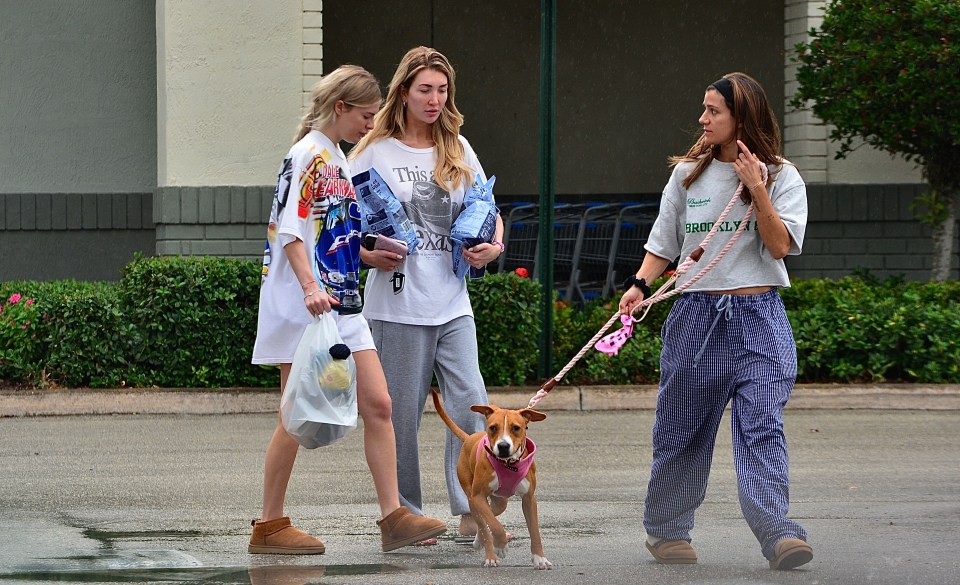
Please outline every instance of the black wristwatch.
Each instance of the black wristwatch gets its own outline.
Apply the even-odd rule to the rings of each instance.
[[[635,286],[641,290],[643,294],[643,299],[646,299],[650,297],[652,293],[651,289],[643,278],[638,279],[635,275],[630,275],[625,279],[623,286],[625,291]]]

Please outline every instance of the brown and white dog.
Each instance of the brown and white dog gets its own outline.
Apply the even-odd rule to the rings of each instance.
[[[526,435],[528,422],[543,421],[547,416],[533,409],[509,410],[490,405],[472,405],[471,410],[486,416],[486,432],[479,432],[469,435],[454,423],[444,409],[438,392],[433,390],[433,400],[437,413],[454,434],[464,442],[458,461],[458,479],[468,498],[471,514],[479,526],[473,547],[485,549],[484,567],[500,566],[500,560],[506,556],[507,536],[503,525],[495,518],[506,509],[508,498],[514,495],[522,497],[522,508],[531,541],[532,564],[535,569],[552,569],[552,563],[544,557],[535,495],[536,483],[536,469],[533,459],[536,446]]]

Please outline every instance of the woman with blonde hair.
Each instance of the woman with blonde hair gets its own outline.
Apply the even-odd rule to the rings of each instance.
[[[791,286],[783,258],[801,252],[807,217],[806,189],[800,173],[781,156],[779,127],[761,84],[744,73],[730,73],[706,87],[703,98],[702,135],[685,155],[671,158],[674,170],[663,193],[659,215],[645,246],[647,253],[637,273],[628,278],[618,309],[628,315],[651,293],[648,284],[658,278],[672,260],[687,258],[700,246],[708,232],[740,187],[742,202],[734,206],[697,265],[710,265],[741,226],[744,230],[716,266],[686,289],[673,306],[662,330],[661,374],[653,434],[653,460],[645,503],[646,547],[658,562],[671,564],[696,563],[698,555],[690,544],[695,512],[705,497],[716,436],[726,405],[730,405],[733,451],[741,510],[771,568],[785,571],[808,563],[814,555],[803,526],[787,517],[789,505],[789,468],[782,413],[792,391],[797,371],[796,345],[778,288]],[[681,286],[699,273],[695,268],[676,281]],[[748,204],[752,204],[752,217],[747,218]]]
[[[477,174],[486,180],[480,161],[467,140],[458,133],[464,119],[455,105],[455,71],[445,56],[431,47],[415,47],[402,58],[390,85],[385,104],[376,117],[373,128],[350,153],[355,173],[375,168],[401,202],[416,230],[420,241],[418,251],[406,258],[401,281],[392,274],[402,260],[390,252],[360,250],[363,261],[372,267],[367,276],[363,314],[369,321],[393,401],[393,423],[397,438],[397,463],[401,501],[417,514],[422,512],[418,433],[423,409],[435,376],[454,421],[469,434],[484,429],[484,419],[470,411],[471,404],[487,404],[486,388],[479,369],[476,330],[465,280],[456,276],[452,269],[451,225],[460,212],[465,192],[473,183]],[[448,431],[446,438],[444,462],[451,514],[461,516],[460,535],[475,536],[476,525],[469,513],[469,505],[457,479],[456,468],[461,442]],[[494,241],[463,249],[465,260],[478,269],[497,258],[503,252],[501,220],[498,216]]]
[[[354,299],[360,298],[356,278],[325,277],[328,273],[315,251],[323,236],[338,235],[350,238],[350,234],[331,234],[344,224],[326,221],[327,210],[355,199],[348,162],[338,143],[359,141],[371,128],[382,99],[378,81],[361,67],[345,65],[324,76],[313,88],[311,109],[301,120],[294,143],[281,166],[269,224],[258,315],[258,327],[252,363],[280,365],[281,393],[286,385],[296,348],[306,326],[317,316],[331,311],[343,340],[354,356],[357,368],[357,406],[364,423],[364,450],[379,502],[382,549],[388,551],[442,534],[447,528],[441,521],[414,514],[400,504],[395,465],[396,447],[391,418],[391,401],[369,328]],[[299,446],[278,421],[266,452],[264,468],[263,510],[260,518],[254,521],[249,553],[289,554],[322,554],[326,547],[320,540],[292,526],[290,519],[284,515],[285,494]]]

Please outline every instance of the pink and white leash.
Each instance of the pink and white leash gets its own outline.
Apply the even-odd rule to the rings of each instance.
[[[702,242],[677,268],[672,276],[648,298],[636,306],[631,312],[644,308],[643,315],[638,319],[617,311],[610,318],[570,361],[553,377],[546,381],[528,403],[528,408],[532,408],[544,398],[576,363],[593,347],[619,317],[625,329],[630,328],[621,336],[622,340],[612,341],[608,353],[615,354],[632,333],[633,324],[643,320],[653,304],[679,294],[699,280],[722,259],[740,236],[752,215],[753,207],[752,203],[748,206],[743,219],[735,232],[720,253],[698,273],[689,280],[671,291],[666,290],[681,276],[685,274],[702,256],[710,241],[739,198],[744,186],[742,182]],[[766,183],[768,175],[767,166],[761,164],[761,178]]]

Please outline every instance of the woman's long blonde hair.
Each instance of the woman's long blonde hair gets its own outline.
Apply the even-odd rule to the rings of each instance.
[[[778,122],[761,85],[755,79],[744,73],[734,72],[723,76],[731,84],[733,96],[732,112],[736,126],[739,130],[738,137],[761,162],[778,167],[782,166],[781,133]],[[720,153],[720,145],[707,146],[705,136],[701,136],[685,155],[669,157],[671,167],[684,162],[696,162],[694,169],[682,182],[684,188],[689,188]],[[743,190],[741,197],[745,203],[750,203],[751,197],[748,188]],[[720,92],[711,85],[706,89]],[[771,172],[770,181],[779,170]]]
[[[401,88],[409,90],[416,75],[424,69],[430,69],[443,73],[448,81],[447,99],[436,122],[432,126],[432,136],[436,149],[435,183],[448,192],[463,183],[470,184],[474,171],[464,162],[464,149],[459,139],[459,129],[463,123],[463,117],[457,109],[455,102],[455,71],[446,57],[434,49],[421,46],[410,50],[404,55],[392,79],[384,106],[376,116],[373,130],[363,137],[351,152],[349,157],[354,158],[375,141],[390,137],[401,138],[405,133],[405,107],[402,102]]]
[[[298,142],[312,130],[326,128],[335,121],[335,106],[338,100],[342,100],[347,108],[368,106],[381,103],[382,95],[377,79],[370,73],[361,67],[353,65],[343,65],[325,75],[313,86],[310,109],[303,117],[294,138],[294,143]]]

